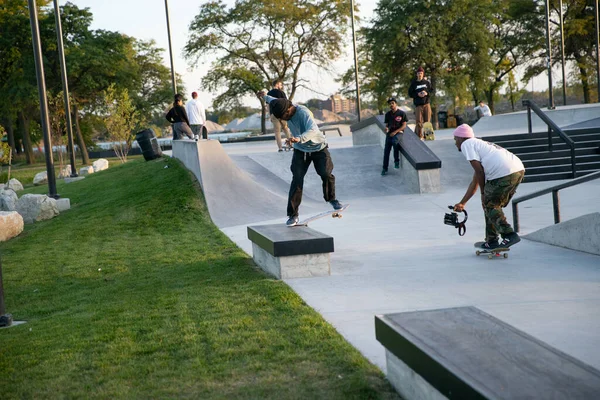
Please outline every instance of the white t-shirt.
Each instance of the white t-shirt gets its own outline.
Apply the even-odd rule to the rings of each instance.
[[[204,107],[200,101],[196,99],[191,99],[186,104],[186,111],[191,125],[204,125],[206,120],[205,110]]]
[[[483,113],[482,114],[483,117],[487,117],[492,116],[492,114],[490,108],[486,105],[482,105],[484,106],[478,106],[473,109],[475,110],[479,110]]]
[[[486,181],[497,179],[525,169],[523,164],[519,158],[505,149],[497,145],[475,138],[470,138],[462,143],[461,147],[461,151],[465,156],[468,161],[475,160],[481,162],[484,170]]]

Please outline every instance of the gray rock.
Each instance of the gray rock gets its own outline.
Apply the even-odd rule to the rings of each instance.
[[[56,200],[56,201],[59,212],[63,212],[70,209],[70,199],[68,198],[60,198]]]
[[[98,172],[109,168],[109,164],[108,160],[104,159],[99,159],[95,161],[94,161],[92,165],[94,169],[94,172]]]
[[[56,202],[56,200],[45,195],[29,194],[24,195],[17,201],[16,210],[23,218],[23,219],[26,224],[49,219],[50,219],[60,214]]]
[[[48,182],[47,171],[43,171],[35,175],[33,180],[33,184],[36,186],[37,186],[49,183]]]
[[[79,176],[75,177],[68,177],[64,178],[65,183],[70,183],[79,181],[85,179],[85,176]]]
[[[24,226],[24,221],[21,215],[15,211],[6,212],[4,211],[0,211],[0,242],[6,241],[14,237],[19,235],[23,230]]]
[[[70,177],[71,173],[71,165],[67,165],[60,170],[59,174],[59,178],[61,179],[66,177]]]
[[[23,190],[23,186],[17,179],[13,178],[14,179],[11,179],[5,187],[5,189],[11,189],[15,191]]]
[[[80,167],[79,175],[86,175],[94,173],[94,167],[92,166],[86,166],[81,168]]]
[[[11,189],[0,189],[0,211],[16,211],[16,204],[18,197],[15,191]]]

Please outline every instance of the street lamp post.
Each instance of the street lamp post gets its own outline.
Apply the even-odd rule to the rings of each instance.
[[[41,118],[41,124],[43,133],[45,157],[49,191],[49,197],[57,199],[59,197],[56,191],[56,180],[54,172],[52,145],[49,126],[50,126],[48,112],[48,107],[46,93],[46,87],[44,75],[44,69],[42,59],[42,53],[40,36],[38,23],[37,6],[35,0],[28,0],[33,47],[38,88]]]
[[[71,172],[70,177],[78,177],[75,162],[75,151],[74,146],[70,104],[68,83],[64,51],[62,32],[62,26],[59,6],[58,4],[58,0],[54,0],[54,5],[56,24],[57,38],[58,50],[61,72],[61,79],[62,83],[66,121],[68,144],[70,154]]]
[[[595,0],[595,35],[597,63],[597,84],[598,98],[598,102],[600,102],[600,21],[599,4],[599,0]]]
[[[171,68],[172,89],[174,95],[177,94],[175,74],[173,57],[172,48],[171,38],[170,23],[168,3],[168,0],[165,0],[166,21],[167,23],[168,42],[169,46],[169,52]]]
[[[354,0],[351,0],[351,23],[353,40],[354,60],[355,73],[356,95],[356,109],[358,117],[358,121],[361,122],[361,114],[360,95],[360,91],[358,73],[357,48],[356,50],[356,38],[354,22]]]
[[[547,66],[548,70],[549,90],[549,100],[548,109],[554,109],[553,83],[552,82],[552,62],[551,47],[549,19],[549,10],[550,12],[549,0],[546,0],[545,3],[546,25],[547,53]]]
[[[564,32],[563,9],[563,4],[562,0],[559,0],[559,19],[560,29],[561,51],[562,70],[563,96],[563,105],[567,105],[566,91],[566,87],[567,87],[566,83],[565,60]]]

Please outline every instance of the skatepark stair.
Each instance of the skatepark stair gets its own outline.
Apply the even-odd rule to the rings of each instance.
[[[572,178],[571,165],[571,151],[568,145],[561,140],[558,134],[552,134],[552,150],[548,149],[548,132],[531,133],[491,136],[486,136],[481,139],[498,145],[510,151],[519,157],[524,163],[526,170],[524,182],[550,181]],[[600,170],[600,127],[579,129],[564,129],[564,133],[575,142],[575,154],[576,178]]]

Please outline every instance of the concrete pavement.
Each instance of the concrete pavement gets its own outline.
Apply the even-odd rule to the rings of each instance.
[[[600,368],[600,283],[600,256],[524,240],[512,249],[507,260],[475,256],[473,242],[484,239],[484,215],[474,200],[468,204],[469,217],[466,236],[459,237],[455,228],[442,224],[448,205],[458,202],[463,195],[472,173],[467,163],[452,145],[451,130],[436,132],[437,141],[428,143],[442,160],[442,193],[419,195],[407,193],[396,170],[390,169],[390,176],[380,177],[381,150],[366,147],[351,148],[350,138],[330,138],[330,147],[335,168],[338,198],[352,205],[341,220],[321,219],[310,226],[335,238],[336,251],[331,256],[331,277],[295,279],[286,281],[309,305],[321,313],[348,340],[373,362],[385,371],[384,349],[375,339],[373,318],[376,314],[471,305],[478,307],[496,317],[595,367]],[[290,183],[289,154],[275,152],[272,145],[245,143],[223,145],[234,161],[241,153],[284,182]],[[561,211],[564,220],[599,211],[600,180],[561,191]],[[553,224],[551,195],[545,196],[520,204],[521,231],[525,234]],[[246,224],[221,229],[250,255],[251,243],[246,237]],[[320,179],[311,168],[307,174],[306,195],[316,202],[320,199]],[[521,184],[517,194],[527,194],[558,182]],[[274,215],[261,223],[284,223],[286,215]],[[262,174],[256,173],[252,178],[260,182]],[[369,190],[360,190],[361,183]]]

